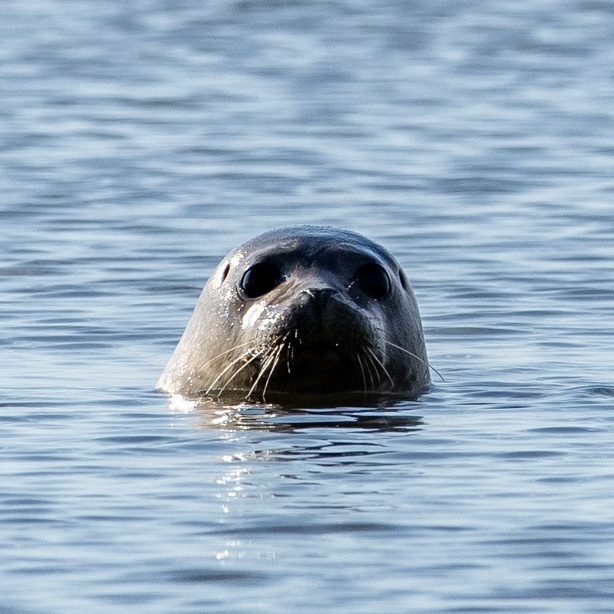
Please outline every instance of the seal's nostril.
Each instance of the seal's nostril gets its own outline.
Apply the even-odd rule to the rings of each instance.
[[[314,303],[318,305],[324,304],[332,297],[337,294],[336,290],[332,288],[308,288],[301,291],[301,295],[302,294],[309,296]]]

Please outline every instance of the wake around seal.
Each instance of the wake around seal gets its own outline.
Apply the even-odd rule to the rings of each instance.
[[[416,397],[430,382],[424,336],[416,299],[404,273],[395,258],[381,246],[354,232],[321,226],[295,226],[267,232],[248,241],[226,256],[209,279],[180,340],[157,384],[159,390],[192,398],[204,396],[229,396],[252,400],[267,400],[278,395],[340,395],[401,393],[410,397]]]

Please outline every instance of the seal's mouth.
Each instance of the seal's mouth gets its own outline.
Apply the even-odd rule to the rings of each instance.
[[[290,354],[291,360],[289,367],[302,371],[309,370],[315,373],[318,373],[333,367],[338,368],[347,362],[347,357],[349,352],[338,343],[311,343],[304,345],[299,345],[293,348],[293,352]]]
[[[356,358],[357,352],[350,347],[340,342],[310,340],[306,342],[295,339],[287,345],[281,353],[269,379],[269,391],[289,391],[306,393],[325,392],[362,388],[363,382],[359,370],[359,366]]]

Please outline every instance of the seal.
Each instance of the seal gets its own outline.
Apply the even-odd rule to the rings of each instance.
[[[159,390],[191,398],[228,395],[248,400],[269,400],[277,395],[335,395],[401,393],[410,397],[416,396],[431,382],[422,325],[415,296],[405,274],[396,260],[385,248],[355,232],[322,226],[294,226],[267,232],[248,241],[227,255],[218,266],[205,286],[182,336],[157,384]]]

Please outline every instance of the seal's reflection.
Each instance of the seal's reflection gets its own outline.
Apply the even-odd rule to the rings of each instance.
[[[244,430],[292,433],[312,429],[341,429],[386,432],[396,431],[409,433],[421,430],[424,424],[422,417],[411,413],[415,408],[416,403],[407,401],[391,404],[389,399],[379,399],[379,406],[375,401],[371,407],[347,405],[318,407],[293,403],[293,405],[244,403],[231,404],[210,398],[203,398],[196,401],[184,399],[178,395],[174,395],[170,401],[171,410],[180,411],[188,411],[196,417],[195,426],[205,429]]]
[[[234,573],[252,573],[255,564],[260,570],[262,560],[288,556],[287,538],[311,539],[313,556],[321,556],[335,535],[370,527],[355,520],[355,515],[371,509],[374,496],[379,496],[381,471],[399,462],[392,455],[398,450],[391,442],[423,429],[422,418],[414,413],[419,406],[407,402],[384,406],[323,408],[254,404],[225,404],[213,399],[187,401],[178,396],[171,398],[171,408],[187,417],[191,424],[201,429],[204,446],[203,461],[209,469],[213,468],[215,488],[213,507],[197,524],[210,545],[210,556],[215,558],[215,566],[205,561],[202,577],[221,573],[220,567]],[[390,488],[391,496],[388,505],[395,506],[396,483]],[[211,471],[206,471],[207,480],[211,480]]]

